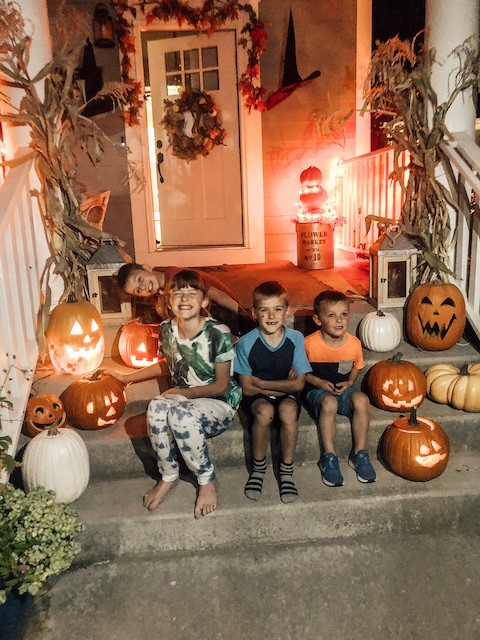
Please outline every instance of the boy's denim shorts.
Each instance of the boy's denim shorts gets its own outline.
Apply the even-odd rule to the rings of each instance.
[[[317,422],[318,422],[320,414],[319,401],[322,396],[326,395],[330,395],[336,399],[338,403],[338,414],[351,418],[353,414],[350,404],[351,396],[358,390],[353,386],[340,395],[335,395],[328,391],[321,389],[313,389],[307,392],[305,399],[305,403],[309,411]]]

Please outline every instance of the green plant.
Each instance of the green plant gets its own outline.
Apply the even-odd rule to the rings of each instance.
[[[79,522],[77,513],[66,505],[55,502],[55,493],[39,487],[26,494],[21,490],[8,483],[0,494],[0,538],[2,542],[0,554],[0,577],[4,587],[0,591],[0,605],[4,603],[9,592],[14,588],[20,593],[37,594],[44,583],[50,576],[59,574],[68,569],[80,550],[80,544],[73,539],[84,529],[83,524]]]
[[[449,54],[456,60],[455,71],[449,76],[449,96],[441,103],[432,87],[431,76],[432,67],[435,62],[435,52],[418,47],[418,37],[413,42],[401,40],[396,36],[384,43],[378,43],[372,57],[366,82],[365,99],[361,112],[369,110],[376,116],[382,116],[385,120],[383,127],[394,148],[395,175],[405,194],[405,199],[401,214],[402,230],[421,251],[423,257],[419,265],[419,281],[448,280],[448,276],[455,276],[451,268],[449,254],[454,239],[449,212],[450,206],[459,213],[462,206],[468,207],[468,199],[464,196],[460,204],[456,195],[457,189],[451,164],[442,149],[441,142],[452,137],[446,125],[446,116],[451,106],[462,93],[478,84],[480,58],[476,41],[468,40]],[[401,153],[407,151],[411,159],[406,167],[400,163]],[[439,167],[445,173],[447,184],[439,178]]]

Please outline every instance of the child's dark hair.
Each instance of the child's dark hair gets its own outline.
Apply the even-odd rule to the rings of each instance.
[[[267,281],[260,284],[254,289],[252,299],[253,297],[253,307],[256,308],[259,302],[262,298],[284,297],[286,305],[288,306],[288,295],[286,289],[277,281]]]
[[[190,269],[183,269],[176,272],[168,281],[165,286],[165,293],[169,293],[173,290],[178,290],[186,287],[190,287],[203,292],[205,297],[207,294],[208,288],[203,278],[197,271]]]
[[[123,265],[119,270],[116,277],[117,281],[117,285],[120,290],[124,291],[128,279],[134,271],[142,270],[145,268],[137,263],[133,262],[129,263]]]
[[[349,298],[342,292],[334,290],[327,290],[319,293],[314,300],[313,305],[314,314],[318,316],[324,307],[328,305],[335,304],[339,302],[345,302],[349,305]]]

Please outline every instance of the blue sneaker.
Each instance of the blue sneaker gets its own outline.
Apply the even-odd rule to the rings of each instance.
[[[364,450],[360,450],[356,455],[351,450],[349,457],[349,466],[355,470],[358,481],[365,483],[373,483],[376,479],[376,473],[369,460],[368,452]]]
[[[330,453],[320,457],[319,466],[321,471],[323,483],[328,486],[333,487],[343,486],[344,480],[339,468],[338,458],[334,453]]]

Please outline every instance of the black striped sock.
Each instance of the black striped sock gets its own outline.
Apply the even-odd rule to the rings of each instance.
[[[246,484],[244,490],[245,495],[252,500],[258,500],[261,496],[266,469],[266,458],[260,461],[253,458],[252,461],[252,471]]]
[[[280,464],[280,497],[283,503],[291,503],[298,499],[298,492],[293,480],[293,463],[289,464],[282,462]]]

